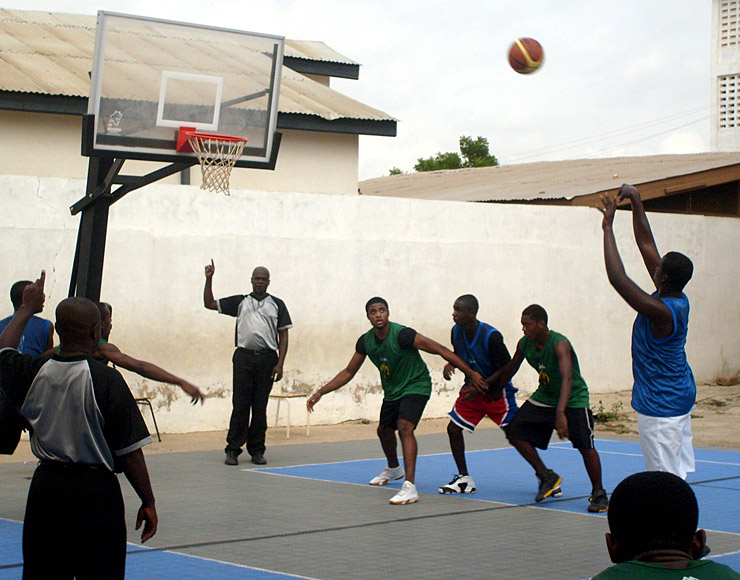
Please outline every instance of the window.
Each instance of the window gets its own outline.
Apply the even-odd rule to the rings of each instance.
[[[720,31],[719,36],[720,48],[732,47],[740,45],[740,0],[720,0]]]

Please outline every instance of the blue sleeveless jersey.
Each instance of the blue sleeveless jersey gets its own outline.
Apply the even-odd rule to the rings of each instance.
[[[660,339],[653,338],[649,319],[639,313],[633,325],[632,338],[632,356],[634,381],[632,399],[632,406],[638,413],[656,417],[672,417],[685,415],[691,411],[696,399],[696,387],[693,373],[688,363],[685,351],[690,306],[687,296],[683,293],[681,298],[660,298],[672,312],[674,330],[670,336]]]
[[[46,351],[48,342],[48,337],[50,321],[34,315],[31,317],[24,330],[18,350],[23,354],[41,355]],[[0,332],[5,329],[14,316],[10,316],[0,321]]]
[[[493,332],[499,332],[497,329],[486,323],[479,321],[478,327],[472,341],[468,341],[467,335],[462,327],[457,324],[453,326],[452,333],[452,341],[455,353],[461,358],[474,370],[486,378],[490,377],[497,369],[491,359],[489,352],[489,340]],[[506,386],[505,389],[507,395],[517,392],[510,381]],[[464,386],[469,382],[466,376]]]

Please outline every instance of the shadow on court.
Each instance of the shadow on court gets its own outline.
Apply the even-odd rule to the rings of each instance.
[[[122,480],[129,528],[128,580],[189,579],[267,580],[288,578],[337,579],[374,579],[401,576],[413,579],[446,579],[460,577],[522,579],[540,578],[574,580],[589,577],[610,565],[604,542],[606,516],[586,513],[589,485],[580,454],[567,444],[555,443],[542,455],[547,465],[563,476],[563,497],[534,504],[536,480],[528,465],[509,447],[499,430],[484,430],[466,438],[469,468],[479,491],[465,496],[438,495],[436,487],[449,481],[455,469],[445,434],[420,436],[417,486],[421,495],[420,503],[398,507],[387,503],[402,482],[372,488],[366,482],[385,466],[377,440],[283,446],[269,448],[267,468],[226,467],[221,450],[147,456],[161,521],[157,535],[145,545],[139,544],[133,526],[138,502],[128,483]],[[740,496],[740,452],[697,449],[697,471],[689,479],[701,505],[700,525],[707,529],[713,558],[740,570],[740,523],[735,506]],[[26,494],[34,464],[0,464],[0,482],[4,494],[0,514],[0,579],[21,579],[21,531]],[[605,486],[609,492],[624,476],[644,469],[638,443],[601,440],[596,443],[602,458]]]

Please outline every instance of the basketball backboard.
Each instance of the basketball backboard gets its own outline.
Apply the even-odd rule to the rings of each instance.
[[[284,45],[283,37],[100,11],[98,17],[88,112],[83,130],[83,155],[94,157],[111,157],[176,163],[195,156],[191,151],[177,151],[177,137],[180,127],[248,139],[243,151],[236,163],[237,167],[274,167],[276,150],[273,146],[277,120],[279,91]]]

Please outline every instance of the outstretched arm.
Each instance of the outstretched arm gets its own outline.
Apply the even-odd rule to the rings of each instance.
[[[494,399],[500,398],[504,388],[518,371],[524,359],[524,355],[518,342],[514,355],[509,362],[491,375],[486,381],[493,395]]]
[[[633,309],[647,317],[656,325],[654,332],[655,336],[665,336],[672,332],[673,316],[670,310],[660,299],[645,292],[632,280],[627,275],[622,260],[619,254],[613,230],[613,222],[618,200],[605,194],[601,200],[603,217],[602,224],[605,265],[609,281],[614,288]]]
[[[197,387],[184,379],[180,378],[157,366],[149,362],[136,359],[123,353],[114,344],[108,343],[103,343],[98,348],[95,354],[109,360],[114,364],[148,379],[160,382],[177,385],[191,397],[191,401],[194,405],[199,401],[203,403],[204,396]]]
[[[431,339],[424,336],[417,332],[414,341],[414,348],[433,354],[440,356],[455,367],[461,370],[469,380],[469,384],[477,391],[482,394],[487,392],[487,385],[483,377],[471,368],[456,354],[444,346]]]
[[[366,356],[355,351],[347,367],[341,371],[328,383],[322,387],[307,399],[307,408],[309,412],[312,412],[315,405],[321,399],[323,395],[338,389],[348,383],[355,375],[365,360]]]
[[[212,279],[215,272],[215,266],[212,258],[211,263],[205,266],[205,277],[204,294],[203,296],[205,309],[218,310],[218,305],[214,297],[212,289]]]
[[[155,500],[146,464],[142,450],[138,450],[118,457],[119,462],[126,477],[142,502],[137,514],[135,529],[139,529],[143,522],[144,526],[140,541],[145,542],[155,534],[157,530],[158,518],[155,506]]]
[[[661,261],[661,259],[641,198],[639,190],[633,186],[628,184],[623,184],[618,195],[618,200],[628,199],[631,203],[633,215],[633,228],[635,239],[643,259],[645,265],[652,279]]]

